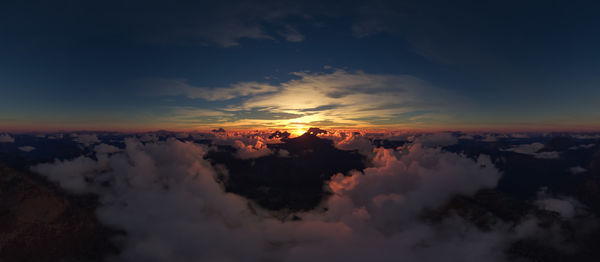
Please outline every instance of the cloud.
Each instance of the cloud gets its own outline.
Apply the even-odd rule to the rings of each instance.
[[[303,39],[302,35],[286,22],[289,18],[304,21],[310,19],[310,14],[305,10],[313,5],[297,3],[283,3],[275,2],[265,3],[220,1],[209,5],[194,3],[179,3],[176,8],[165,8],[164,4],[156,6],[149,3],[141,13],[138,7],[136,11],[142,15],[131,17],[120,17],[121,20],[127,21],[137,19],[128,23],[136,24],[141,30],[135,32],[139,37],[148,42],[160,44],[166,43],[188,45],[214,45],[226,48],[239,46],[243,40],[274,40],[278,39],[276,31],[282,36],[284,41],[297,42]]]
[[[480,140],[483,142],[497,142],[498,138],[497,136],[490,134],[486,135]]]
[[[600,139],[600,134],[579,134],[577,135],[572,135],[573,138],[588,140],[589,139]]]
[[[99,194],[102,205],[97,211],[99,219],[105,224],[114,225],[127,230],[127,237],[120,242],[124,248],[119,260],[126,261],[138,260],[153,261],[205,261],[242,260],[248,257],[258,257],[264,244],[246,228],[245,224],[257,219],[251,216],[245,200],[238,196],[226,193],[214,179],[216,173],[203,157],[206,151],[205,147],[189,142],[181,142],[173,138],[163,142],[142,144],[135,139],[125,139],[126,149],[121,153],[100,157],[96,161],[82,156],[70,161],[57,161],[53,164],[36,165],[33,170],[48,176],[52,181],[58,181],[64,188],[78,192],[87,191]]]
[[[60,133],[56,134],[50,135],[49,134],[47,138],[50,139],[63,139],[64,135]]]
[[[232,116],[233,114],[225,112],[214,110],[205,109],[190,107],[174,107],[172,111],[171,110],[171,115],[178,118],[178,119],[183,120],[187,119],[192,120],[196,118],[209,117],[223,117]]]
[[[417,78],[406,75],[380,75],[361,72],[349,72],[342,70],[336,70],[330,73],[315,73],[297,72],[293,74],[299,78],[278,84],[278,92],[259,94],[249,97],[238,105],[230,105],[228,111],[233,112],[260,109],[266,109],[271,112],[301,115],[283,122],[287,124],[295,123],[334,122],[340,125],[396,125],[404,123],[410,123],[416,125],[422,124],[430,119],[444,119],[449,117],[458,106],[459,97],[442,89],[436,88]],[[444,107],[447,114],[428,113],[427,118],[417,115],[411,115],[412,112],[435,111]]]
[[[140,141],[143,142],[155,142],[159,140],[159,137],[155,134],[149,133],[145,133],[147,134],[142,134],[139,138]]]
[[[368,138],[364,136],[359,133],[354,133],[350,136],[346,136],[345,138],[337,137],[338,136],[330,137],[324,136],[324,138],[332,139],[335,143],[335,147],[339,149],[346,150],[356,150],[363,155],[370,157],[374,156],[373,155],[374,146]]]
[[[538,207],[542,209],[559,213],[562,217],[566,219],[570,219],[579,213],[583,212],[581,209],[582,205],[576,200],[572,198],[568,197],[560,197],[556,198],[549,195],[546,188],[541,188],[538,194],[538,199],[534,202]]]
[[[32,171],[45,175],[49,180],[57,182],[62,187],[65,189],[75,193],[83,193],[88,191],[86,179],[102,170],[102,166],[106,164],[106,163],[97,162],[90,158],[81,156],[74,159],[61,161],[62,160],[57,160],[53,163],[47,163],[36,165],[31,168]]]
[[[94,147],[94,151],[98,154],[105,155],[120,152],[121,150],[117,147],[102,143],[104,144],[100,144]]]
[[[31,146],[22,146],[17,148],[20,150],[26,152],[30,152],[36,149],[35,147]]]
[[[222,122],[226,122],[236,115],[218,110],[190,107],[166,107],[164,112],[154,117],[153,121],[174,127],[193,128],[200,124],[213,123],[217,124]]]
[[[418,212],[425,207],[435,207],[442,204],[450,197],[456,194],[462,194],[469,195],[482,188],[494,188],[500,176],[488,157],[482,155],[476,162],[456,154],[444,152],[439,148],[426,148],[419,144],[413,144],[399,152],[392,149],[376,148],[376,156],[372,159],[375,167],[364,169],[364,176],[356,175],[349,177],[338,176],[332,180],[331,188],[334,193],[349,196],[359,206],[366,205],[367,209],[372,208],[371,203],[367,202],[379,196],[392,194],[399,195],[402,201],[389,203],[403,208],[393,209],[399,211],[398,217]]]
[[[525,138],[529,138],[530,136],[530,134],[526,133],[514,133],[510,134],[511,139],[512,138],[516,138],[520,139],[523,138],[523,139]]]
[[[93,144],[99,143],[100,141],[96,135],[94,134],[73,134],[74,137],[73,140],[84,145],[85,146],[89,146]]]
[[[359,8],[357,21],[352,25],[351,29],[355,37],[361,38],[382,33],[396,33],[397,25],[398,20],[402,20],[403,14],[392,8],[382,6],[380,2],[376,4],[364,5]]]
[[[281,31],[278,33],[288,41],[291,42],[300,42],[304,40],[305,39],[304,35],[303,35],[296,30],[296,29],[289,25],[286,25],[285,28],[286,29]]]
[[[547,198],[548,199],[543,199],[536,202],[540,208],[547,210],[552,211],[559,213],[562,217],[567,218],[571,218],[575,215],[575,210],[572,204],[568,201],[559,199]]]
[[[533,155],[537,158],[542,159],[555,159],[560,158],[560,153],[556,151],[551,151],[547,152],[542,152],[536,153]]]
[[[475,137],[473,135],[469,134],[463,134],[459,136],[458,139],[467,140],[473,140]]]
[[[581,145],[569,147],[569,150],[573,150],[586,149],[592,148],[597,145],[594,144],[583,144]]]
[[[586,172],[588,170],[580,166],[576,166],[574,167],[569,168],[569,172],[573,174],[577,174]]]
[[[555,159],[560,157],[560,156],[559,152],[554,151],[546,152],[538,152],[545,147],[542,143],[537,143],[536,141],[536,143],[516,145],[511,147],[507,149],[501,149],[501,151],[509,151],[521,154],[530,155],[534,156],[535,158],[544,159]]]
[[[486,6],[469,5],[469,7],[438,2],[434,6],[430,3],[412,2],[379,1],[378,3],[369,3],[358,7],[357,16],[351,29],[356,37],[361,38],[379,34],[385,34],[403,38],[412,45],[414,52],[435,62],[446,64],[455,64],[484,67],[494,66],[504,60],[493,53],[489,48],[494,40],[487,38],[478,26],[482,21],[479,14],[484,13],[489,17],[497,15]],[[497,32],[501,34],[505,32]]]
[[[441,133],[437,133],[425,134],[416,138],[415,142],[427,147],[436,147],[440,146],[442,147],[447,146],[454,145],[458,143],[458,138],[452,134],[444,132],[439,132]]]
[[[15,141],[15,139],[8,134],[0,134],[0,143],[11,143]]]
[[[101,204],[96,212],[102,223],[124,229],[128,233],[115,240],[123,250],[115,261],[320,261],[325,257],[333,261],[363,261],[369,259],[380,261],[395,261],[400,257],[405,261],[437,261],[450,257],[463,261],[491,261],[504,258],[502,252],[517,233],[501,225],[486,233],[458,216],[447,217],[440,224],[432,225],[421,220],[420,215],[423,209],[439,207],[456,194],[470,195],[482,188],[495,187],[500,175],[487,156],[481,156],[475,160],[416,143],[397,150],[380,148],[374,149],[373,166],[350,176],[336,175],[324,185],[334,194],[319,209],[294,214],[300,219],[282,221],[277,214],[263,210],[244,198],[224,191],[223,186],[216,178],[220,173],[203,158],[209,149],[205,146],[170,138],[165,141],[142,143],[134,138],[126,138],[123,151],[104,144],[95,147],[97,160],[84,156],[69,160],[37,165],[31,169],[59,183],[64,188],[78,193],[87,192],[98,194]]]
[[[374,125],[385,126],[424,126],[453,118],[462,105],[467,103],[463,98],[446,90],[434,87],[424,81],[410,75],[391,75],[371,74],[360,71],[350,72],[338,69],[323,73],[293,72],[294,79],[276,84],[253,82],[239,82],[227,87],[210,88],[196,87],[189,84],[184,80],[154,79],[147,79],[143,85],[153,90],[153,95],[164,96],[185,96],[189,98],[211,101],[223,101],[216,105],[200,108],[174,108],[169,114],[160,117],[166,121],[202,125],[217,125],[229,128],[251,127],[278,128],[296,126],[306,128],[310,126],[335,127],[370,126]]]
[[[221,87],[213,88],[192,86],[182,79],[162,79],[147,79],[142,81],[144,86],[148,88],[153,89],[154,95],[165,96],[185,96],[194,99],[202,99],[212,101],[230,100],[235,98],[248,96],[278,91],[277,87],[262,83],[252,82],[243,82],[234,84],[229,87]]]
[[[235,142],[236,147],[238,150],[236,154],[236,156],[240,158],[241,159],[248,159],[257,158],[273,154],[273,151],[269,149],[265,143],[259,140],[253,145],[247,145],[242,142],[243,141],[237,140]]]

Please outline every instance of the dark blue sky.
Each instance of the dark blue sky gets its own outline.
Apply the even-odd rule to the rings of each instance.
[[[242,2],[222,1],[216,4],[169,1],[96,1],[18,1],[5,3],[0,4],[0,125],[10,129],[123,129],[239,127],[286,127],[292,125],[317,125],[335,127],[454,128],[596,128],[600,126],[600,30],[599,5],[591,1],[425,1],[347,1],[343,3],[320,1],[283,3],[279,1]]]

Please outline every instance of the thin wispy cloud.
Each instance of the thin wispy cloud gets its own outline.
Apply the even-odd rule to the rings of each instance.
[[[234,84],[228,87],[217,87],[215,88],[195,86],[188,84],[186,80],[180,79],[145,79],[143,84],[148,88],[151,89],[152,94],[162,96],[184,96],[193,99],[202,99],[210,101],[230,100],[234,98],[248,96],[277,91],[277,87],[268,84],[255,82],[243,82]]]
[[[241,82],[233,84],[229,87],[215,88],[204,88],[191,86],[182,80],[170,80],[160,79],[151,83],[157,95],[176,96],[184,96],[188,98],[206,101],[224,101],[221,107],[197,109],[203,112],[208,109],[229,120],[229,126],[249,124],[267,126],[277,123],[281,125],[297,124],[335,126],[352,126],[365,125],[392,126],[406,123],[417,124],[425,124],[432,119],[449,119],[464,104],[465,99],[449,91],[435,87],[427,82],[410,75],[396,75],[372,74],[360,71],[354,72],[339,69],[326,72],[294,72],[292,80],[274,84],[251,82]],[[445,114],[437,113],[443,109]]]

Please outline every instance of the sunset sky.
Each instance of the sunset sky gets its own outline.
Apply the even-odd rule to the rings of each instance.
[[[600,20],[597,6],[579,1],[423,1],[416,3],[398,1],[364,1],[244,2],[214,1],[221,4],[188,4],[163,1],[126,2],[118,1],[39,1],[16,1],[0,3],[0,130],[64,130],[75,129],[104,130],[203,130],[222,127],[228,129],[295,129],[316,126],[325,128],[458,129],[530,129],[583,130],[600,129]]]

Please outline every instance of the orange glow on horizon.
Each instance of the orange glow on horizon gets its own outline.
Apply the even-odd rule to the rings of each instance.
[[[291,132],[289,133],[293,134],[291,135],[295,137],[303,135],[306,131],[305,129],[294,129],[296,130],[291,130]]]
[[[379,126],[375,125],[369,126],[354,126],[350,127],[318,125],[312,125],[309,123],[293,123],[283,124],[279,126],[263,126],[257,123],[256,127],[251,127],[247,125],[241,126],[223,124],[194,126],[186,125],[181,126],[175,125],[166,125],[159,123],[148,125],[136,123],[129,125],[118,123],[99,125],[72,124],[64,125],[57,123],[21,123],[17,124],[0,122],[0,133],[5,132],[19,133],[34,132],[50,133],[53,132],[77,132],[81,131],[102,132],[115,132],[132,133],[153,132],[161,130],[176,132],[211,132],[211,130],[222,127],[229,132],[249,132],[260,131],[264,132],[287,131],[294,137],[302,135],[311,127],[315,127],[330,131],[334,130],[352,132],[356,131],[375,132],[432,132],[451,131],[474,132],[494,132],[499,133],[524,132],[600,132],[600,125],[591,123],[583,125],[561,125],[533,124],[528,126],[507,124],[503,125],[498,124],[494,125],[464,125],[398,126]]]
[[[294,123],[288,124],[288,125],[285,129],[286,131],[290,133],[292,137],[297,137],[302,135],[307,131],[309,127],[307,124],[303,123],[299,122],[301,123]]]

